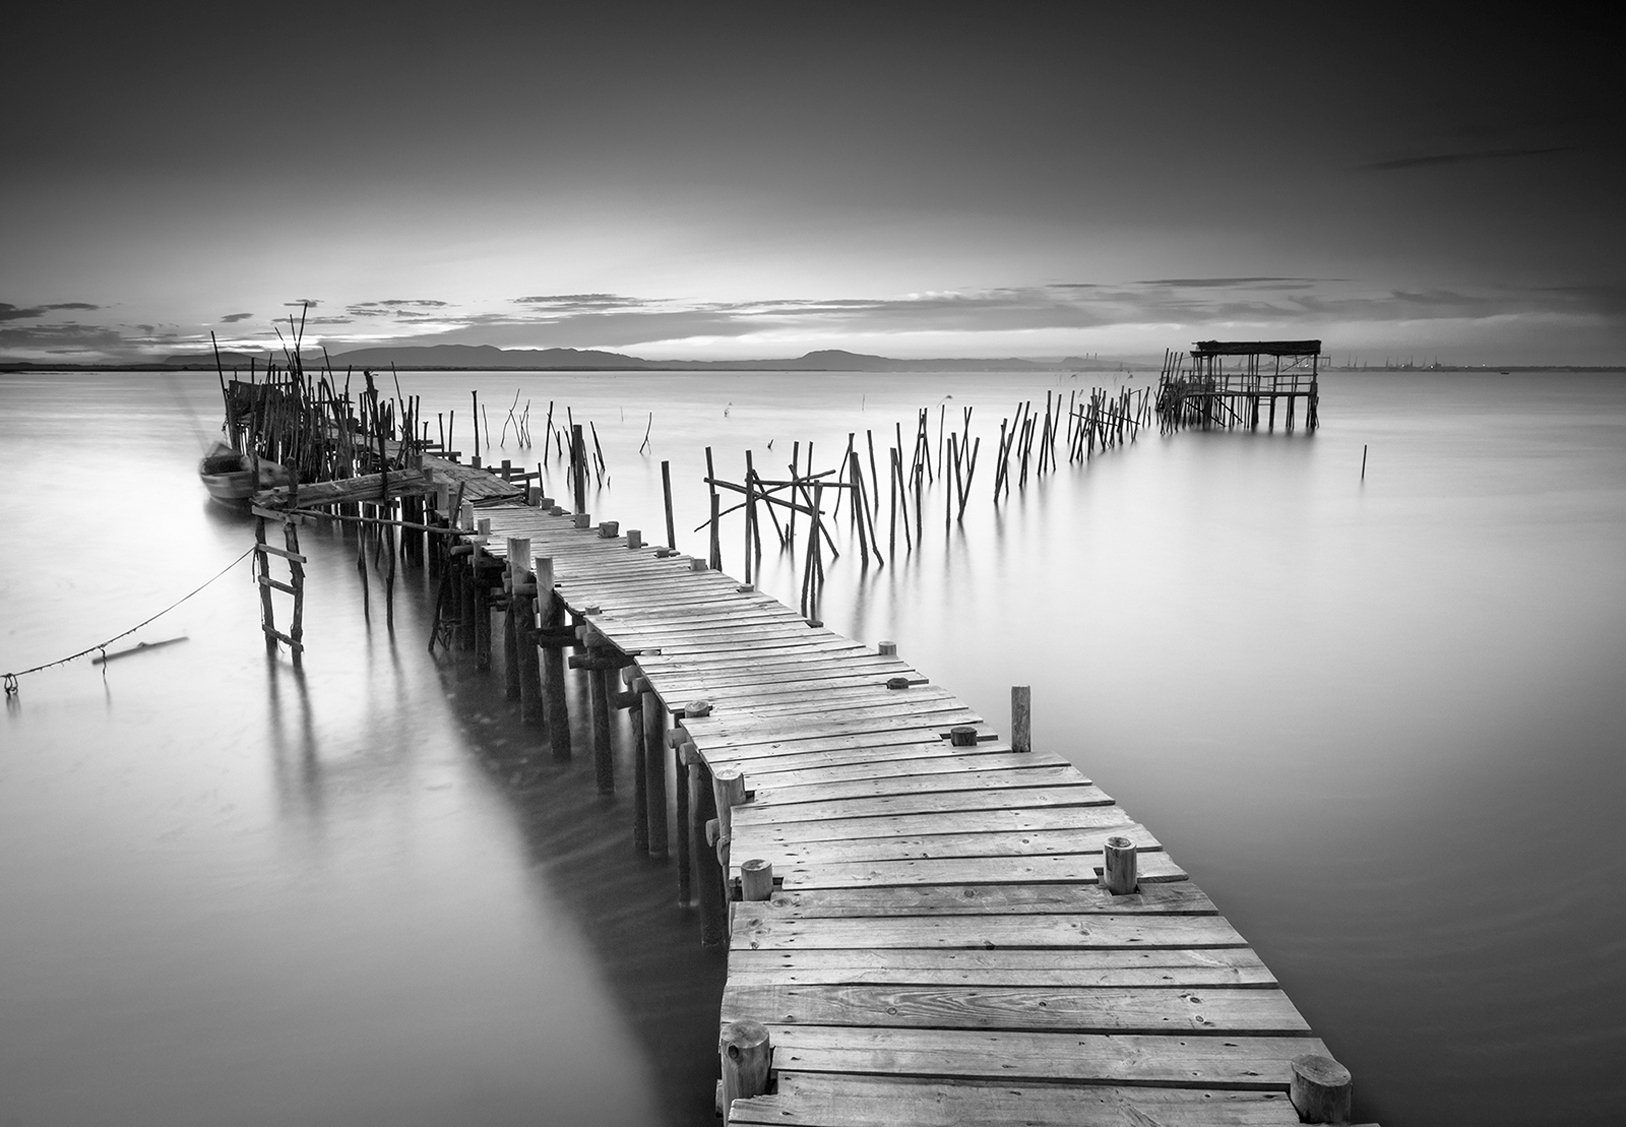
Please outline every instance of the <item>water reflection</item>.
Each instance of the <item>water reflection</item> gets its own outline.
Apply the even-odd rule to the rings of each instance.
[[[1626,393],[1620,380],[1552,375],[1539,382],[1469,377],[1328,380],[1318,435],[1152,435],[993,500],[989,437],[965,521],[941,534],[943,491],[929,492],[922,542],[864,570],[851,550],[828,565],[824,620],[867,642],[893,637],[904,655],[1003,729],[1010,682],[1033,685],[1035,746],[1067,753],[1163,840],[1257,948],[1358,1079],[1362,1116],[1388,1121],[1581,1119],[1620,1100],[1623,902],[1596,893],[1626,873],[1619,743],[1626,644]],[[0,752],[0,987],[6,995],[0,1085],[20,1119],[172,1123],[479,1119],[653,1122],[670,1091],[669,1122],[708,1122],[717,975],[673,901],[672,870],[633,855],[626,795],[602,803],[592,785],[589,734],[578,728],[576,762],[556,767],[500,697],[500,680],[459,657],[423,654],[431,596],[418,572],[400,572],[395,633],[360,605],[354,530],[306,525],[308,651],[302,674],[264,656],[252,579],[230,574],[163,625],[195,640],[94,671],[82,664],[30,678],[7,708]],[[200,500],[191,428],[135,377],[0,378],[5,418],[0,586],[7,665],[31,664],[112,634],[244,550],[252,518]],[[723,477],[772,436],[776,463],[812,439],[828,466],[859,413],[887,445],[915,408],[950,391],[984,426],[1059,380],[965,376],[788,378],[403,373],[428,412],[523,386],[597,421],[615,488],[594,492],[591,508],[664,542],[659,462],[672,461],[679,548],[703,546],[703,445],[713,443]],[[39,567],[41,547],[87,528],[134,565]],[[769,535],[760,586],[795,606],[801,555],[774,550]],[[119,504],[97,489],[59,489],[62,464],[101,465],[119,458]],[[219,396],[212,375],[175,379],[209,413]],[[725,522],[725,564],[737,573],[739,525]],[[654,409],[653,453],[637,453],[647,419],[632,403]],[[1442,1107],[1442,1074],[1473,1095]],[[1538,1078],[1585,1073],[1589,1082],[1554,1090]]]

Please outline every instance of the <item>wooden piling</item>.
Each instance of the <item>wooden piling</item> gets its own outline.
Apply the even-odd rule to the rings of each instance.
[[[767,1092],[771,1071],[772,1049],[769,1031],[760,1023],[749,1019],[731,1022],[723,1031],[718,1045],[721,1068],[721,1114],[725,1127],[730,1122],[732,1104],[737,1099],[749,1099]]]
[[[1031,686],[1012,686],[1011,693],[1011,719],[1012,727],[1011,742],[1013,752],[1025,753],[1032,751],[1031,730]]]
[[[765,901],[771,898],[774,886],[773,870],[770,862],[763,859],[749,859],[741,862],[741,899],[745,901]]]
[[[1349,1070],[1332,1058],[1317,1054],[1304,1054],[1291,1060],[1290,1098],[1301,1122],[1319,1124],[1348,1124],[1352,1109],[1352,1078]]]
[[[554,565],[551,557],[538,557],[534,560],[540,628],[544,635],[541,662],[543,708],[549,743],[555,760],[569,760],[572,756],[572,742],[568,713],[563,644],[554,639],[564,629],[566,614],[564,605],[554,588]]]
[[[636,668],[630,666],[622,671],[627,688],[626,696],[632,740],[632,761],[634,784],[633,823],[633,840],[635,852],[646,855],[650,853],[649,785],[649,764],[647,755],[644,710],[644,679],[638,675]]]
[[[746,783],[743,774],[738,769],[726,768],[713,773],[713,793],[718,822],[718,839],[716,845],[716,852],[721,871],[726,880],[730,865],[730,849],[732,841],[732,809],[746,801]]]
[[[680,906],[688,906],[692,899],[691,844],[692,838],[689,773],[685,749],[686,739],[676,738],[683,735],[680,728],[671,731],[675,772],[675,785],[678,897]]]
[[[1106,838],[1104,852],[1104,864],[1101,879],[1103,886],[1113,895],[1122,895],[1135,892],[1138,884],[1138,855],[1132,841],[1127,837],[1116,835]]]
[[[614,758],[609,700],[610,694],[609,679],[612,675],[613,665],[605,647],[593,646],[586,658],[571,658],[571,665],[584,664],[588,681],[595,771],[598,793],[606,795],[615,793]]]
[[[685,745],[689,781],[691,856],[695,889],[701,916],[701,941],[703,946],[713,947],[725,942],[726,922],[723,895],[723,873],[709,839],[715,829],[716,807],[709,767],[691,742]]]
[[[661,859],[668,854],[667,787],[667,711],[645,678],[640,676],[634,683],[644,697],[642,716],[644,728],[643,746],[647,764],[648,820],[649,851],[652,858]]]

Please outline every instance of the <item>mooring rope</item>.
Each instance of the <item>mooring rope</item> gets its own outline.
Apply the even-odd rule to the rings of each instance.
[[[133,633],[163,616],[190,599],[224,576],[256,550],[255,544],[209,579],[173,603],[136,625],[103,641],[87,647],[71,655],[30,668],[14,672],[7,672],[2,675],[5,695],[9,697],[19,692],[18,679],[23,676],[64,664],[98,651],[104,654],[107,646]]]

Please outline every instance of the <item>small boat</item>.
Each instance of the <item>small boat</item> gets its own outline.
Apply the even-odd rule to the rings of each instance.
[[[199,476],[212,498],[225,502],[247,501],[256,491],[288,483],[289,477],[286,469],[278,463],[234,450],[224,442],[216,440],[199,462]]]

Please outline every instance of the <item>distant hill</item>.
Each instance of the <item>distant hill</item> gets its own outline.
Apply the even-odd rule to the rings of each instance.
[[[488,345],[443,345],[374,347],[329,354],[307,351],[302,358],[308,370],[320,370],[325,361],[336,370],[350,369],[451,370],[678,371],[798,371],[893,372],[1111,370],[1125,367],[1121,362],[1069,357],[1057,362],[1016,358],[951,358],[899,359],[835,349],[814,350],[799,357],[716,361],[692,360],[651,360],[607,351],[566,348],[504,349]],[[265,365],[268,355],[280,365],[285,358],[280,350],[275,353],[221,352],[220,361],[227,371]],[[214,369],[213,353],[191,353],[170,356],[157,363],[168,368]]]

